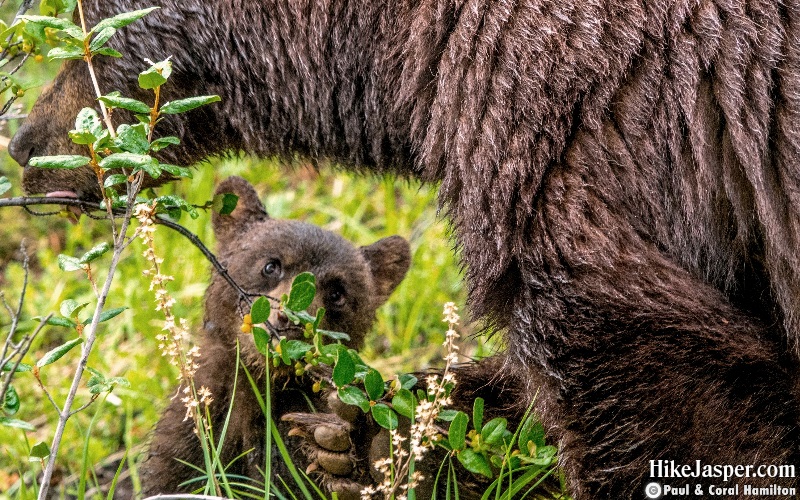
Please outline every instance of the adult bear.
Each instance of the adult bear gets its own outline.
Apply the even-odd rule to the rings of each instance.
[[[176,69],[165,99],[201,94],[221,94],[224,102],[164,122],[161,133],[182,136],[182,147],[165,159],[186,164],[231,149],[262,155],[302,156],[350,167],[417,177],[441,184],[441,201],[452,221],[467,274],[473,313],[505,331],[511,368],[523,371],[549,432],[561,445],[561,459],[575,500],[640,498],[645,484],[666,472],[665,483],[735,486],[742,498],[745,485],[799,487],[797,478],[734,477],[688,478],[663,464],[772,465],[799,464],[798,353],[800,349],[800,169],[800,11],[796,3],[765,0],[290,0],[128,0],[87,3],[89,21],[157,3],[163,8],[115,35],[113,46],[135,57],[96,60],[101,88],[141,97],[135,89],[140,57],[157,59],[171,54]],[[67,133],[80,106],[92,104],[90,82],[83,62],[68,62],[10,145],[11,154],[24,166],[31,156],[68,152]],[[71,191],[82,197],[98,197],[97,181],[89,170],[46,172],[26,167],[24,186],[30,192]]]

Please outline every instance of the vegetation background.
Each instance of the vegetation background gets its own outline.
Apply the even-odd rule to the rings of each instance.
[[[229,175],[242,175],[257,187],[271,216],[304,220],[330,229],[358,244],[367,245],[382,237],[398,234],[412,242],[413,264],[405,280],[380,312],[363,355],[385,375],[440,365],[445,326],[441,321],[441,304],[451,300],[463,306],[464,296],[459,265],[453,254],[446,224],[437,214],[435,186],[423,186],[414,181],[349,175],[325,167],[321,172],[299,160],[292,166],[278,165],[277,161],[240,157],[234,153],[197,166],[193,179],[180,181],[159,189],[160,194],[177,193],[198,206],[210,200],[215,185]],[[105,464],[116,462],[128,451],[134,479],[140,454],[176,383],[177,371],[159,353],[155,336],[161,330],[162,316],[153,310],[153,296],[141,271],[148,266],[141,256],[142,246],[134,242],[119,269],[107,308],[129,306],[126,312],[101,327],[101,337],[88,364],[106,375],[127,377],[132,387],[118,387],[105,402],[99,401],[70,420],[59,457],[58,477],[62,494],[73,485],[85,459],[101,473]],[[20,244],[24,239],[31,257],[31,277],[23,311],[29,328],[36,324],[31,318],[57,311],[65,298],[94,302],[89,283],[81,273],[65,273],[57,268],[57,254],[78,255],[102,241],[110,240],[106,223],[82,217],[77,226],[58,216],[35,216],[17,208],[0,209],[0,290],[12,305],[18,300],[23,278]],[[33,423],[38,431],[30,432],[0,426],[0,498],[35,498],[29,487],[41,470],[41,464],[29,461],[29,448],[39,441],[50,442],[58,416],[29,372],[16,376],[14,385],[23,403],[17,418]],[[198,250],[178,234],[160,226],[155,237],[159,255],[165,259],[164,272],[176,277],[169,287],[177,301],[175,314],[188,320],[194,332],[201,331],[204,292],[210,277],[210,266]],[[77,349],[42,371],[42,380],[57,402],[64,401],[79,353]],[[31,87],[20,102],[24,111],[30,108],[42,83],[52,77],[59,66],[44,62],[29,65],[30,69],[23,77]],[[25,361],[34,360],[67,338],[66,330],[49,326],[39,335]],[[213,249],[214,240],[207,211],[194,221],[186,215],[179,221]],[[20,167],[2,150],[0,154],[0,174],[8,177],[15,187],[5,196],[20,196]],[[492,348],[475,343],[461,352],[483,356]],[[10,137],[20,123],[1,124],[0,136]],[[0,308],[0,333],[8,332],[9,316]],[[80,390],[77,405],[89,401],[88,389]],[[86,434],[92,417],[100,413],[91,435]],[[103,259],[92,266],[102,274],[107,262]],[[465,339],[472,332],[469,325],[461,329]]]

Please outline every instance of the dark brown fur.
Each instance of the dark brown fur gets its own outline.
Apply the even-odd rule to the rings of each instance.
[[[218,187],[218,193],[234,193],[240,197],[236,210],[229,216],[214,214],[212,223],[219,242],[219,258],[230,274],[249,294],[277,296],[286,293],[293,277],[303,271],[311,271],[317,279],[317,295],[311,309],[326,307],[323,328],[346,332],[351,336],[350,345],[358,349],[374,318],[375,311],[402,280],[410,264],[409,244],[401,237],[390,237],[359,249],[332,233],[302,222],[269,218],[252,187],[241,178],[231,177]],[[232,398],[235,402],[231,410],[220,458],[224,466],[243,454],[226,473],[247,476],[256,480],[263,479],[266,424],[262,410],[243,370],[236,365],[238,339],[242,362],[261,387],[265,386],[265,358],[256,350],[252,335],[241,333],[242,316],[247,310],[237,293],[227,282],[215,274],[206,294],[204,327],[199,365],[195,378],[196,388],[207,387],[215,400],[210,407],[212,426],[217,440],[221,437]],[[203,454],[191,418],[187,420],[183,394],[177,394],[157,425],[147,458],[141,470],[145,495],[193,490],[199,485],[178,486],[202,474],[178,460],[203,468]],[[287,380],[285,375],[276,383],[272,394],[275,419],[291,411],[327,410],[327,402],[313,394],[309,379]],[[272,323],[282,329],[278,332],[289,337],[302,337],[289,323],[273,317]],[[273,449],[276,472],[289,484],[293,483],[277,453]],[[280,274],[262,274],[265,263],[280,261]],[[305,468],[304,457],[295,448],[293,454],[299,467]],[[284,439],[288,439],[288,424],[280,424]]]
[[[561,443],[561,458],[575,499],[640,497],[653,459],[719,464],[800,463],[797,387],[800,296],[800,151],[800,13],[795,3],[766,0],[397,0],[332,0],[212,1],[159,1],[163,9],[117,35],[116,46],[153,59],[173,55],[177,72],[172,96],[219,93],[223,103],[166,123],[161,132],[182,134],[185,147],[168,159],[185,164],[230,148],[261,155],[302,155],[351,167],[413,175],[441,184],[441,201],[451,218],[466,269],[474,314],[505,329],[509,352],[529,386],[552,436]],[[22,165],[29,156],[59,152],[80,102],[63,96],[90,96],[81,63],[68,63],[10,147]],[[97,192],[89,174],[79,172],[55,173],[27,169],[24,182],[29,192],[69,189],[87,197]],[[103,89],[132,89],[139,57],[98,63]],[[92,19],[154,2],[130,0],[89,5]]]

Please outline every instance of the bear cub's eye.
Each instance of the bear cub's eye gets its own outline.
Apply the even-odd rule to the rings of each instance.
[[[346,300],[346,296],[344,290],[338,287],[336,287],[329,292],[327,296],[327,302],[332,306],[341,307],[345,304]]]
[[[280,277],[281,273],[281,264],[280,260],[276,259],[270,259],[265,265],[261,272],[264,277],[273,277],[277,276]]]

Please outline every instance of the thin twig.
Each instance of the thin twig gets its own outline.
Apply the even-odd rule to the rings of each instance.
[[[23,269],[24,271],[23,282],[17,309],[12,321],[11,332],[15,332],[18,325],[19,318],[21,314],[24,302],[24,298],[27,290],[29,275],[29,258],[24,239],[20,245],[20,250],[23,254]]]
[[[14,353],[12,356],[2,362],[2,366],[5,366],[5,363],[14,357],[17,357],[16,361],[13,366],[11,366],[7,377],[0,392],[0,400],[4,400],[7,391],[10,385],[12,379],[17,370],[20,365],[22,360],[29,350],[33,341],[53,314],[49,314],[46,318],[42,320],[39,326],[32,335],[25,335],[18,346],[15,346]]]
[[[16,344],[13,339],[16,334],[21,314],[28,283],[29,267],[29,260],[24,242],[20,245],[24,256],[23,263],[24,279],[18,307],[16,313],[7,302],[1,293],[0,297],[4,306],[9,313],[11,320],[11,326],[3,347],[3,353],[0,359],[0,374],[6,368],[6,364],[16,357],[16,362],[10,367],[0,390],[0,401],[3,401],[13,378],[22,360],[29,350],[33,341],[46,323],[53,314],[49,315],[41,321],[39,326],[32,335],[26,335]]]
[[[204,256],[212,265],[217,273],[239,294],[240,298],[252,304],[252,297],[256,295],[246,291],[232,279],[227,270],[197,236],[183,226],[168,219],[159,214],[156,218],[156,223],[174,230],[189,240]],[[99,203],[81,200],[76,198],[40,197],[19,197],[0,199],[0,208],[13,206],[24,207],[43,205],[58,205],[78,207],[88,216],[91,210],[99,211],[103,210]]]
[[[86,63],[89,71],[90,77],[96,96],[99,97],[103,95],[99,87],[98,81],[96,76],[92,62],[92,57],[88,47],[88,42],[84,42],[86,43],[84,50],[84,60]],[[116,132],[107,109],[103,101],[98,101],[100,106],[104,121],[109,132],[112,138],[116,138]],[[82,1],[78,0],[77,5],[82,30],[85,37],[88,33],[86,26],[82,5]]]
[[[15,16],[15,19],[22,15],[30,9],[32,5],[33,1],[34,0],[24,0],[20,6]]]
[[[77,409],[70,412],[69,417],[71,417],[76,414],[79,413],[87,408],[93,403],[95,402],[99,395],[100,394],[93,394],[88,402],[83,405]]]
[[[212,265],[219,275],[220,274],[239,295],[252,306],[252,297],[254,294],[247,292],[238,285],[229,275],[226,269],[197,236],[181,225],[176,223],[161,215],[157,215],[155,220],[157,224],[167,227],[177,232],[189,240],[205,257]]]

